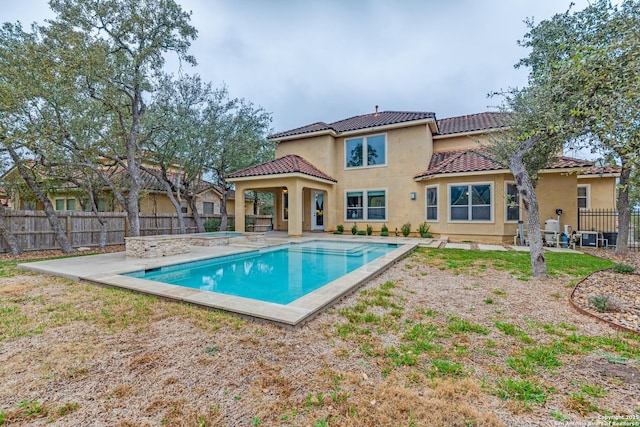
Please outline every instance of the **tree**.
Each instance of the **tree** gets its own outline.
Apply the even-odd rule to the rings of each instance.
[[[221,214],[220,230],[226,230],[228,218],[226,209],[229,193],[234,187],[224,179],[230,173],[273,158],[274,150],[274,143],[266,139],[272,116],[264,110],[243,99],[229,99],[227,90],[224,88],[214,94],[204,111],[203,121],[204,127],[204,138],[209,160],[204,168],[213,175],[214,182],[222,191]],[[244,203],[244,200],[236,199],[236,203]]]
[[[208,161],[206,142],[203,136],[203,111],[214,95],[211,89],[211,84],[202,82],[199,76],[185,76],[175,80],[170,76],[164,76],[149,109],[147,126],[154,129],[154,137],[148,140],[144,150],[158,167],[145,168],[146,172],[152,175],[165,186],[166,192],[176,210],[180,226],[181,232],[186,232],[180,202],[184,198],[190,206],[199,232],[204,232],[204,226],[195,202],[195,194],[201,183],[205,167]]]
[[[563,129],[572,127],[575,132],[584,134],[596,150],[613,155],[620,164],[621,170],[618,188],[617,203],[619,219],[616,253],[623,254],[627,252],[631,205],[629,201],[631,171],[638,166],[640,146],[640,44],[640,3],[636,0],[625,0],[618,6],[614,6],[607,0],[600,0],[581,11],[573,12],[569,10],[537,25],[528,22],[530,30],[520,44],[533,51],[517,65],[530,67],[529,85],[551,90],[570,99],[549,99],[545,107],[554,112]]]
[[[127,170],[128,185],[125,204],[130,235],[140,235],[139,210],[138,200],[142,186],[141,168],[144,142],[153,136],[149,133],[142,133],[142,121],[147,111],[145,97],[152,91],[165,63],[164,53],[174,52],[180,60],[195,65],[195,59],[187,53],[191,41],[195,39],[197,31],[189,23],[190,17],[172,0],[105,0],[98,2],[87,0],[50,0],[50,6],[57,14],[57,19],[49,24],[49,37],[72,41],[65,50],[59,52],[61,61],[74,66],[88,96],[102,106],[103,112],[112,120],[112,127],[105,131],[101,156],[119,164]],[[72,73],[71,65],[66,71]]]
[[[574,137],[571,126],[564,126],[562,119],[556,116],[555,111],[546,108],[551,102],[560,103],[563,98],[550,87],[532,85],[524,89],[514,89],[500,93],[504,98],[504,110],[509,111],[508,129],[496,136],[487,144],[488,148],[499,160],[508,165],[514,177],[527,223],[532,271],[534,277],[544,277],[547,273],[540,222],[539,207],[535,190],[539,171],[555,161],[565,142]],[[565,97],[565,100],[571,103],[570,97]]]
[[[17,171],[29,189],[43,206],[45,214],[63,253],[72,253],[74,250],[70,243],[51,202],[43,189],[38,174],[34,175],[27,167],[26,163],[38,163],[45,158],[40,154],[50,138],[54,138],[55,131],[47,126],[48,120],[57,120],[56,115],[50,116],[52,111],[51,107],[62,94],[55,85],[51,85],[52,78],[38,31],[33,34],[25,33],[20,25],[4,24],[0,33],[0,98],[0,146],[10,157]]]

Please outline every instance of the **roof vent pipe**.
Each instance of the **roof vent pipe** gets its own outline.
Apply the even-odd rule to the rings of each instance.
[[[377,105],[375,105],[375,116],[378,116],[379,112],[378,114],[378,110],[379,106]]]

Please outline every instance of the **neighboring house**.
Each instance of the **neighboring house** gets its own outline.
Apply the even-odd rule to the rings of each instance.
[[[377,233],[385,223],[392,234],[408,222],[414,234],[421,222],[428,222],[432,235],[453,240],[496,241],[512,241],[523,214],[513,176],[507,167],[491,157],[481,144],[493,134],[506,127],[508,117],[504,113],[490,112],[438,120],[432,112],[378,112],[374,113],[354,117],[328,124],[321,122],[272,135],[271,139],[278,143],[274,160],[230,174],[226,179],[235,183],[236,195],[251,190],[268,191],[274,194],[274,229],[286,231],[292,236],[300,236],[303,231],[332,231],[341,223],[348,231],[354,223],[362,230],[371,225]],[[542,227],[547,219],[557,219],[556,209],[562,209],[561,224],[576,228],[579,208],[615,208],[615,188],[618,172],[615,168],[595,169],[590,161],[559,156],[556,162],[540,173],[537,189]],[[236,209],[236,230],[243,230],[242,210]]]
[[[67,183],[57,182],[51,179],[39,178],[39,182],[44,184],[43,187],[55,210],[62,211],[74,211],[91,210],[87,204],[88,198],[85,192]],[[0,181],[5,185],[0,197],[14,210],[43,210],[43,206],[35,197],[24,183],[14,166],[0,177]],[[140,212],[146,214],[168,214],[175,213],[175,209],[168,197],[163,185],[151,175],[143,171],[141,175],[143,180],[143,187],[140,195],[139,204]],[[206,181],[201,181],[196,193],[196,205],[201,215],[220,215],[222,195],[221,189],[215,185]],[[111,191],[105,187],[100,193],[98,200],[98,211],[104,212],[121,211],[121,207],[115,200]],[[228,197],[227,210],[231,215],[235,210],[235,193],[232,189]],[[245,211],[250,214],[253,212],[253,200],[252,195],[246,193],[244,207]],[[191,209],[187,205],[186,201],[181,200],[182,213],[191,213]],[[34,176],[38,176],[35,163],[28,165]],[[125,174],[121,172],[123,180],[127,180]]]

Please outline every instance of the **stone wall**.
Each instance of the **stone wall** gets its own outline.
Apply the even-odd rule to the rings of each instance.
[[[146,258],[153,258],[181,254],[190,252],[190,244],[188,235],[184,235],[174,236],[167,235],[163,236],[152,236],[130,237],[125,237],[125,253],[127,257]]]

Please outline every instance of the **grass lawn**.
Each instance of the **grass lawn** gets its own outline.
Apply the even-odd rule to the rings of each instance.
[[[528,253],[419,249],[387,271],[304,326],[291,331],[268,324],[250,322],[236,316],[117,289],[18,271],[14,261],[0,262],[0,425],[55,425],[284,426],[460,426],[551,425],[562,422],[600,422],[605,417],[626,417],[627,425],[640,425],[640,336],[621,333],[570,308],[567,299],[572,286],[591,272],[613,266],[612,262],[581,254],[547,253],[550,279],[532,279]]]

